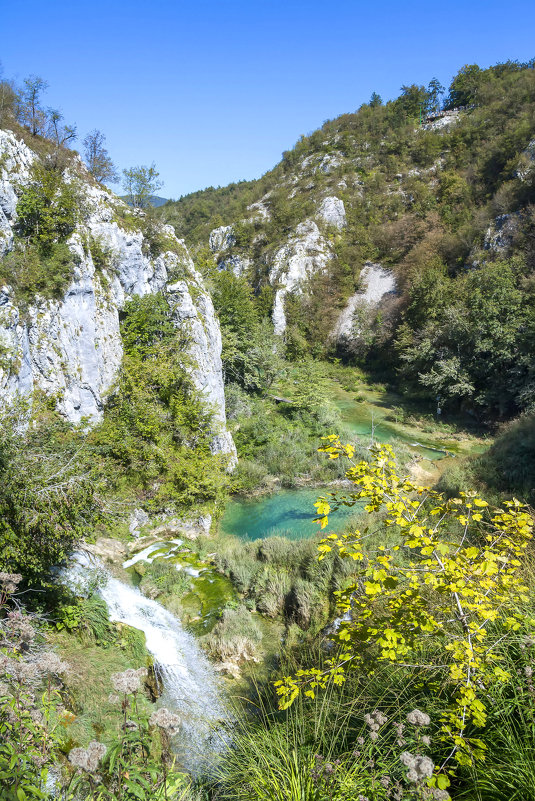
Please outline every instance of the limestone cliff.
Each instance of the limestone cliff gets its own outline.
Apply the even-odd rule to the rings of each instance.
[[[75,274],[60,300],[48,300],[37,296],[27,308],[18,305],[12,287],[0,287],[0,402],[7,403],[17,395],[31,395],[36,387],[55,399],[58,410],[70,421],[77,423],[84,419],[91,423],[101,417],[105,398],[119,370],[123,352],[119,323],[120,312],[129,297],[165,291],[171,304],[176,326],[187,326],[192,379],[214,411],[213,451],[227,453],[235,461],[236,453],[232,437],[226,429],[224,392],[221,365],[221,335],[211,300],[182,240],[178,240],[170,226],[162,226],[159,232],[170,247],[153,257],[141,230],[128,230],[120,225],[126,211],[133,220],[143,213],[130,211],[118,198],[94,183],[84,171],[83,165],[75,160],[65,173],[65,180],[77,180],[80,186],[83,214],[67,244],[74,258]],[[31,178],[31,167],[38,156],[10,132],[0,130],[0,257],[13,248],[18,198]],[[109,265],[95,264],[87,239],[96,240],[109,256]]]

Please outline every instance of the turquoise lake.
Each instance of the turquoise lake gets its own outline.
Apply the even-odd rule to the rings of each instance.
[[[228,503],[220,524],[221,530],[227,534],[232,534],[244,539],[253,540],[270,536],[283,536],[293,540],[311,537],[320,531],[319,525],[313,522],[316,511],[314,505],[318,497],[334,490],[328,487],[279,490],[273,494],[250,498],[236,498]],[[410,446],[428,465],[444,458],[448,454],[432,441],[425,440],[425,434],[415,441],[384,419],[390,408],[379,399],[376,404],[356,402],[348,393],[340,389],[334,401],[339,411],[345,430],[341,437],[367,445],[371,444],[372,414],[373,413],[374,441],[394,444],[401,441]],[[352,518],[358,515],[357,507],[341,507],[338,511],[329,516],[329,525],[326,533],[343,531]],[[452,442],[452,451],[456,446]]]
[[[310,537],[320,532],[320,526],[312,521],[316,513],[314,503],[318,497],[332,491],[330,487],[311,489],[282,490],[267,496],[257,498],[234,500],[228,503],[220,525],[223,532],[236,535],[243,539],[253,540],[270,536],[282,536],[292,539],[301,539]],[[329,516],[329,525],[326,533],[341,531],[357,513],[356,508],[350,507],[343,507]]]

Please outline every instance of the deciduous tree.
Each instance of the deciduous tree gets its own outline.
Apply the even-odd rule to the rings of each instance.
[[[123,170],[123,185],[129,200],[135,208],[144,208],[148,206],[150,202],[150,197],[159,189],[163,186],[163,182],[159,180],[159,174],[153,162],[150,166],[138,166]]]
[[[105,141],[105,136],[99,130],[93,129],[83,140],[85,160],[88,169],[95,179],[101,183],[114,182],[118,181],[119,177],[115,167],[104,145]]]

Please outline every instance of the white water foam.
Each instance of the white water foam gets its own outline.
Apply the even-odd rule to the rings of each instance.
[[[123,623],[144,631],[147,650],[154,656],[156,672],[163,682],[164,690],[161,700],[163,704],[181,716],[181,729],[172,742],[181,766],[194,773],[207,766],[228,739],[225,723],[229,723],[230,717],[223,701],[216,675],[210,663],[198,645],[193,635],[183,629],[178,619],[156,601],[145,597],[137,588],[128,585],[112,576],[98,559],[81,551],[75,554],[72,566],[63,571],[63,579],[75,590],[82,589],[97,572],[100,580],[98,592],[107,603],[110,620]]]

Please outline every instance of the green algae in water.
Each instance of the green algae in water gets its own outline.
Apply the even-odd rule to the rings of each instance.
[[[273,536],[280,536],[295,540],[312,537],[320,532],[320,526],[312,520],[316,514],[314,504],[318,497],[332,491],[332,488],[323,488],[288,490],[282,490],[271,495],[250,499],[233,500],[228,503],[221,521],[221,529],[224,533],[234,535],[247,540],[253,540]],[[328,533],[342,531],[358,513],[358,507],[342,507],[329,516]]]
[[[211,631],[225,606],[237,600],[237,595],[231,581],[217,571],[208,563],[201,560],[197,554],[182,543],[170,541],[152,544],[147,550],[146,557],[141,557],[140,562],[144,563],[159,560],[167,562],[190,577],[190,589],[179,598],[180,606],[184,613],[182,617],[185,627],[199,635],[205,634]],[[130,567],[135,583],[139,584],[139,561]]]

